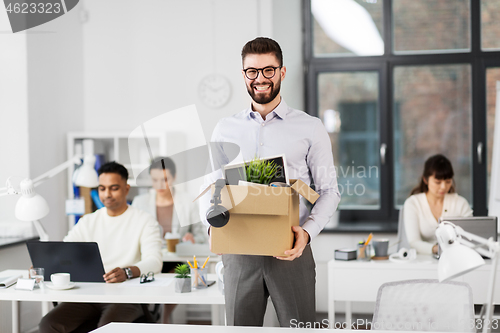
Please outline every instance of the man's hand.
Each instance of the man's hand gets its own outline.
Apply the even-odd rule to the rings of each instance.
[[[292,261],[297,258],[301,256],[305,247],[309,242],[310,237],[308,233],[302,227],[298,226],[293,226],[292,231],[294,232],[295,240],[294,247],[290,250],[285,251],[285,254],[290,255],[287,257],[276,257],[277,259],[284,260]]]
[[[127,278],[126,274],[124,270],[124,269],[118,267],[116,268],[115,268],[109,272],[103,275],[104,279],[106,283],[113,283],[122,282],[126,280]]]
[[[190,241],[194,244],[195,242],[194,235],[192,233],[188,232],[189,233],[186,233],[182,239],[183,242]]]

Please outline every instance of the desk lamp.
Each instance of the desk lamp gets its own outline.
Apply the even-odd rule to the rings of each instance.
[[[93,187],[98,187],[98,177],[94,167],[96,159],[94,155],[86,155],[82,164],[81,159],[81,155],[78,155],[51,170],[32,180],[28,178],[21,181],[20,186],[20,192],[17,192],[12,185],[9,177],[6,188],[0,188],[0,196],[9,195],[15,195],[22,194],[21,198],[17,201],[15,208],[15,214],[16,218],[22,221],[32,221],[39,235],[41,241],[48,241],[48,235],[39,221],[42,218],[48,215],[49,211],[49,207],[46,201],[43,197],[36,193],[34,188],[69,167],[76,164],[81,166],[73,173],[73,180],[76,186]]]
[[[491,332],[491,321],[493,313],[493,298],[495,279],[497,269],[498,257],[500,250],[500,244],[491,238],[487,239],[468,232],[448,221],[444,221],[438,225],[436,232],[436,236],[442,251],[438,265],[438,278],[440,282],[447,281],[467,273],[485,264],[485,262],[481,255],[492,258],[491,272],[487,296],[486,311],[483,306],[481,313],[485,310],[485,318],[483,326],[483,333],[487,333]],[[487,249],[483,248],[484,245]]]

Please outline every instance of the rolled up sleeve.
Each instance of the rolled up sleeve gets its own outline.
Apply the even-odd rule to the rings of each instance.
[[[301,227],[309,233],[311,240],[318,235],[328,222],[338,206],[341,197],[338,189],[337,178],[330,139],[322,123],[318,119],[318,124],[314,130],[314,134],[307,158],[307,162],[315,187],[316,192],[320,195],[315,204],[309,216]]]

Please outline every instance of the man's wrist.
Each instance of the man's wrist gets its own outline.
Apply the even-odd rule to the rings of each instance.
[[[129,267],[123,268],[124,272],[125,270],[125,274],[127,278],[128,279],[132,279],[133,277],[133,273],[131,268]]]

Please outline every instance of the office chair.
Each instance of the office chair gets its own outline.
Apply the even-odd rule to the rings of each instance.
[[[408,249],[412,248],[411,247],[407,238],[406,231],[405,232],[404,215],[403,208],[402,206],[399,212],[398,225],[398,232],[397,236],[398,244],[398,251],[402,248]]]
[[[161,314],[161,308],[160,304],[155,304],[151,305],[153,309],[150,309],[150,305],[146,304],[141,304],[144,314],[140,317],[135,320],[134,319],[134,323],[156,323],[159,321]]]
[[[463,282],[445,282],[439,283],[438,280],[422,279],[418,280],[408,280],[385,283],[379,288],[371,330],[421,331],[460,332],[475,332],[474,309],[472,298],[472,291],[469,285]]]

